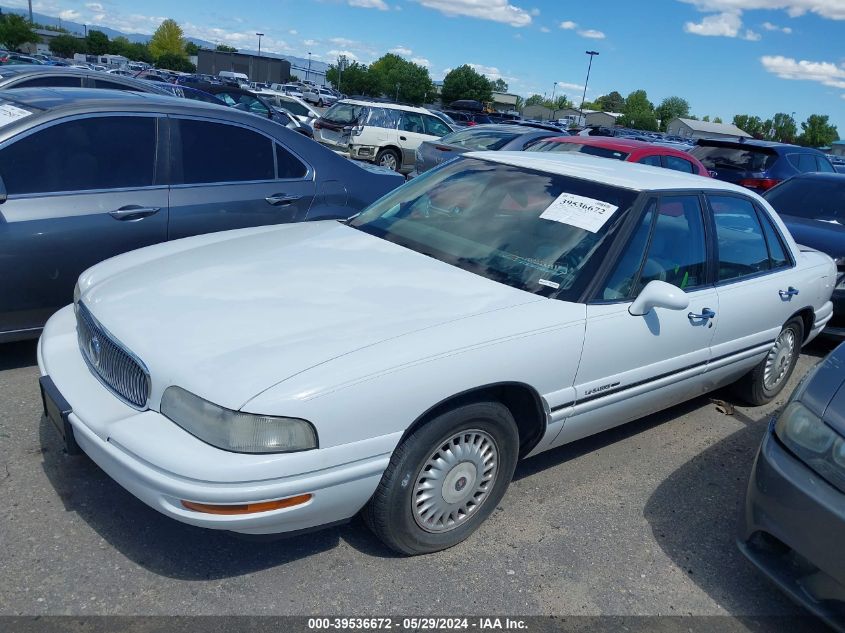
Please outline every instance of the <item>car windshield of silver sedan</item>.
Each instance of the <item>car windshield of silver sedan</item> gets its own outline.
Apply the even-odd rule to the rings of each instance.
[[[597,267],[614,234],[637,197],[637,192],[584,180],[473,158],[460,158],[415,179],[382,199],[349,222],[350,226],[479,275],[533,293],[574,301],[592,275],[586,272]]]

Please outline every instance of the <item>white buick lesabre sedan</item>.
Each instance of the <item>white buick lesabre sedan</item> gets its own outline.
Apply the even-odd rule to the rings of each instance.
[[[293,532],[346,520],[359,512],[384,543],[406,555],[436,551],[463,541],[489,516],[506,491],[518,460],[652,413],[732,382],[749,403],[765,403],[783,389],[804,343],[816,336],[830,319],[836,270],[830,257],[798,247],[768,203],[747,190],[719,181],[651,167],[568,154],[480,153],[466,155],[399,188],[347,223],[328,221],[223,232],[170,242],[122,255],[91,268],[80,278],[74,303],[54,315],[43,332],[38,353],[45,412],[63,434],[69,450],[81,449],[132,494],[173,519],[199,526],[255,534]]]

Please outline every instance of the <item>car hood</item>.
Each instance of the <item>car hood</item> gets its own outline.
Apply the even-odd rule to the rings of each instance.
[[[845,226],[836,223],[781,214],[782,219],[797,243],[814,248],[827,254],[833,258],[845,257]]]
[[[128,267],[119,256],[94,268],[82,283],[84,303],[105,328],[148,366],[152,382],[150,405],[156,407],[166,386],[175,384],[225,407],[237,409],[264,390],[296,374],[371,345],[459,319],[544,299],[535,295],[500,284],[331,220],[195,237],[154,247],[155,257],[142,258]]]

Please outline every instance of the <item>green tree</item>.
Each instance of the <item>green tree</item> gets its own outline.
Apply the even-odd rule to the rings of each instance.
[[[559,110],[574,107],[570,99],[564,95],[560,95],[553,100],[548,100],[543,103],[552,110]]]
[[[367,66],[353,61],[351,64],[346,65],[342,73],[339,73],[336,65],[330,65],[326,75],[326,80],[340,91],[346,94],[353,95],[378,96],[381,94],[372,77]],[[292,74],[291,81],[296,81],[295,77]]]
[[[704,122],[710,122],[710,119],[709,115],[704,115],[701,120]]]
[[[184,49],[186,54],[190,56],[197,56],[200,49],[198,45],[190,41],[186,41]]]
[[[238,49],[224,44],[218,44],[215,50],[219,52],[225,52],[234,53],[238,52]]]
[[[538,105],[542,105],[545,100],[543,96],[538,94],[532,94],[525,100],[524,105],[527,106]]]
[[[171,70],[185,72],[196,72],[196,66],[188,60],[185,55],[181,55],[169,53],[165,53],[156,58],[156,67]]]
[[[444,78],[441,97],[444,104],[448,104],[460,99],[472,99],[482,102],[492,101],[492,86],[490,81],[483,75],[475,71],[470,65],[463,65],[450,71]]]
[[[108,53],[109,49],[109,39],[107,35],[101,31],[95,30],[89,30],[85,39],[88,53],[95,55],[102,55]]]
[[[10,50],[17,50],[24,43],[38,41],[38,36],[33,29],[31,24],[21,16],[16,14],[2,14],[0,17],[0,43],[6,48]]]
[[[86,53],[86,44],[84,39],[74,37],[68,34],[60,34],[50,40],[49,47],[51,52],[55,55],[66,58],[72,58],[75,53]]]
[[[813,114],[806,121],[801,123],[802,133],[798,138],[798,142],[802,145],[810,147],[821,147],[828,146],[835,141],[840,140],[836,125],[829,124],[829,115],[823,115]]]
[[[125,56],[131,60],[136,61],[140,61],[148,63],[152,63],[154,61],[147,44],[138,42],[130,44],[130,45]]]
[[[765,134],[763,126],[763,121],[759,118],[761,117],[742,114],[743,115],[734,115],[732,124],[749,134],[753,137],[762,139]]]
[[[493,91],[505,93],[508,91],[508,84],[501,77],[492,82],[491,86]]]
[[[176,21],[169,19],[165,19],[154,33],[149,42],[149,51],[156,60],[163,55],[168,54],[179,56],[185,56],[184,46],[183,31]]]
[[[719,124],[723,123],[723,119],[722,121],[721,117],[716,117],[714,120],[715,123],[719,123]]]
[[[109,42],[108,53],[116,55],[120,55],[128,57],[131,50],[132,44],[125,36],[118,36]]]
[[[600,107],[596,109],[606,112],[623,112],[625,107],[625,99],[618,91],[613,91],[608,94],[600,97],[596,100],[596,104]]]
[[[368,70],[369,78],[378,93],[400,101],[420,105],[430,96],[434,94],[435,90],[427,68],[406,60],[396,54],[388,53],[371,64]]]
[[[642,90],[638,90],[629,94],[625,101],[625,106],[622,117],[620,117],[619,124],[623,126],[641,130],[656,131],[658,126],[653,104],[648,100],[646,91]]]
[[[677,96],[672,96],[664,99],[656,109],[655,113],[660,122],[660,129],[665,132],[668,125],[674,118],[687,118],[690,112],[690,104],[684,99]]]
[[[794,143],[798,136],[798,132],[797,123],[791,115],[784,113],[776,113],[771,120],[764,131],[766,137],[770,140],[787,143]]]

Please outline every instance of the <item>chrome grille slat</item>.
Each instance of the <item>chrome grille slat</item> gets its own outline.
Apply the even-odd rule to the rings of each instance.
[[[133,407],[140,409],[145,407],[149,396],[150,384],[149,373],[142,363],[119,343],[106,329],[99,324],[83,303],[79,302],[76,307],[78,341],[82,355],[94,375],[119,398]],[[99,353],[95,354],[94,347]]]

